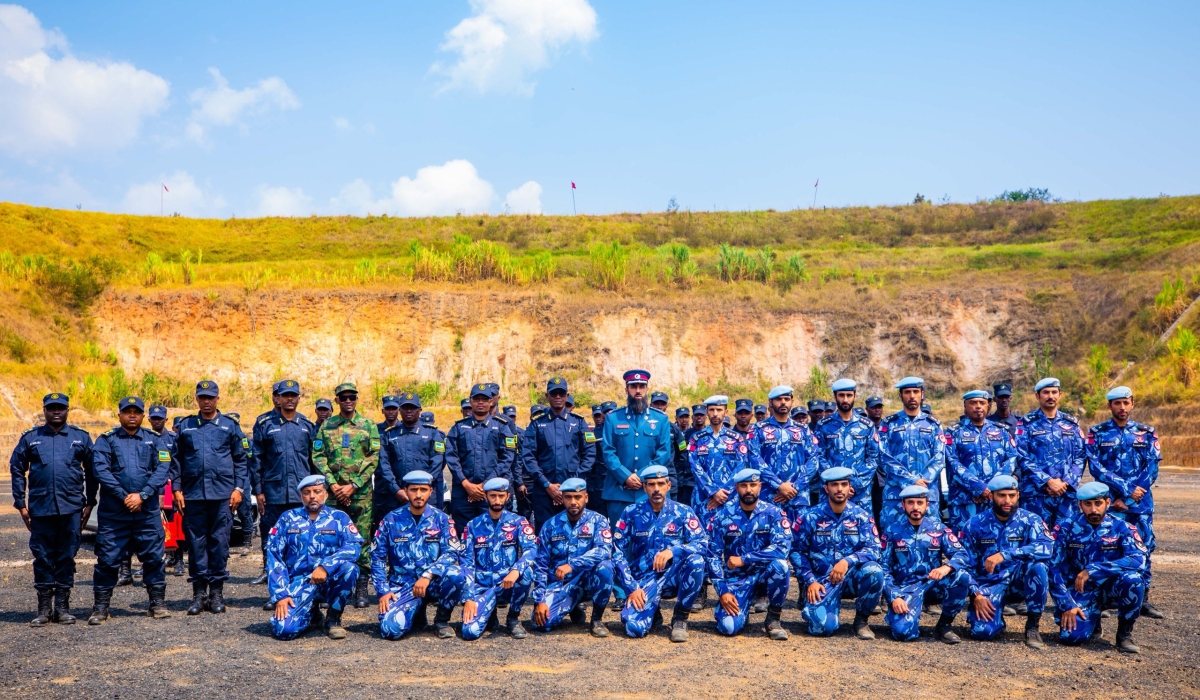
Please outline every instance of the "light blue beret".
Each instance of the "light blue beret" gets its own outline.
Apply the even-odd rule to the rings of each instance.
[[[772,388],[769,392],[767,398],[772,399],[787,395],[793,395],[794,391],[792,387],[787,385],[779,385]]]
[[[638,475],[640,479],[644,480],[656,478],[667,478],[669,475],[669,471],[665,466],[659,465],[649,465],[641,470]]]
[[[1009,475],[1000,474],[995,476],[988,482],[987,487],[990,491],[1010,490],[1014,490],[1018,488],[1018,483],[1016,479]]]
[[[318,474],[313,475],[310,475],[302,479],[299,483],[298,490],[302,490],[306,487],[316,485],[326,485],[326,479],[324,475]]]
[[[825,470],[821,474],[821,478],[824,483],[835,481],[849,480],[853,473],[851,469],[844,467],[833,467]]]
[[[406,485],[431,485],[433,481],[433,476],[427,472],[422,470],[415,470],[409,472],[404,475],[403,480]]]
[[[1047,377],[1037,382],[1034,388],[1036,393],[1041,391],[1042,389],[1050,387],[1060,387],[1061,385],[1059,379],[1052,377]]]
[[[760,479],[760,471],[752,468],[743,468],[733,476],[733,480],[734,484],[748,482],[758,482]]]
[[[1118,399],[1132,399],[1132,392],[1130,388],[1126,386],[1118,386],[1109,391],[1106,395],[1106,400],[1110,401]]]
[[[729,402],[728,396],[724,395],[714,395],[707,398],[704,402],[706,406],[727,406]]]
[[[928,498],[928,486],[911,485],[906,487],[900,492],[899,497],[900,499],[913,498]]]
[[[1082,501],[1105,497],[1109,497],[1110,491],[1109,486],[1097,481],[1093,481],[1082,485],[1078,489],[1076,495],[1077,500]]]
[[[856,383],[854,380],[846,378],[836,380],[831,386],[832,392],[845,391],[852,391],[856,390]]]
[[[968,391],[962,395],[962,399],[965,401],[973,399],[991,399],[990,395],[986,390],[976,390]]]
[[[508,480],[501,477],[494,477],[483,484],[484,491],[509,491],[510,484]]]
[[[559,487],[561,492],[587,492],[587,484],[585,480],[575,477],[565,480]]]
[[[924,380],[915,376],[909,376],[900,380],[895,386],[896,389],[901,390],[907,388],[924,388]]]

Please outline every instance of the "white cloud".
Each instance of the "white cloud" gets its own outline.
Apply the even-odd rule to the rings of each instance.
[[[333,125],[336,130],[341,131],[351,131],[353,128],[349,120],[343,117],[335,117],[333,120]]]
[[[374,200],[371,186],[360,178],[348,183],[341,188],[338,195],[330,200],[330,213],[337,215],[344,214],[363,216],[369,214],[382,214],[394,210],[389,200]]]
[[[198,143],[206,145],[209,128],[217,126],[239,126],[244,132],[246,128],[242,121],[243,115],[263,113],[273,107],[283,110],[297,109],[300,105],[299,100],[280,77],[270,77],[262,80],[255,86],[237,90],[230,88],[228,80],[215,68],[208,68],[214,83],[211,87],[197,89],[190,94],[189,99],[195,106],[186,129],[187,136]]]
[[[479,177],[477,170],[468,160],[451,160],[440,166],[428,166],[418,170],[415,178],[402,177],[392,184],[392,198],[388,208],[403,216],[425,216],[448,215],[460,212],[466,214],[486,212],[496,196],[492,185]]]
[[[311,199],[299,188],[291,189],[281,186],[275,187],[260,185],[256,190],[257,201],[256,216],[280,216],[284,217],[307,216],[314,212]]]
[[[540,198],[543,189],[540,184],[535,181],[528,181],[519,187],[507,193],[505,200],[505,212],[512,214],[542,214],[542,204]]]
[[[455,65],[433,64],[431,71],[448,79],[442,90],[466,87],[485,92],[532,94],[535,85],[529,79],[530,75],[548,65],[554,52],[572,43],[586,44],[597,36],[595,9],[585,0],[469,0],[473,14],[449,30],[440,49],[459,54]]]
[[[0,148],[13,153],[29,153],[76,149],[109,150],[125,146],[136,138],[143,120],[160,112],[165,105],[169,94],[169,84],[165,79],[125,62],[94,62],[81,60],[72,55],[64,36],[56,30],[46,30],[29,10],[15,5],[0,5],[0,106]]]
[[[136,214],[156,215],[160,213],[160,195],[164,213],[169,214],[177,212],[185,216],[216,216],[225,208],[225,201],[219,194],[215,194],[200,187],[191,175],[183,171],[178,171],[169,176],[163,176],[154,181],[131,186],[125,196],[121,206],[121,211]],[[162,193],[162,184],[167,186],[168,192]]]

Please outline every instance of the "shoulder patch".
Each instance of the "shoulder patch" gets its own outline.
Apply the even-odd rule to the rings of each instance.
[[[511,449],[516,449],[517,445],[517,438],[514,436],[505,437],[505,447]]]
[[[584,438],[587,443],[595,443],[597,440],[593,431],[589,430],[584,432]]]
[[[435,452],[441,453],[445,453],[445,443],[442,441],[434,441],[434,448]]]

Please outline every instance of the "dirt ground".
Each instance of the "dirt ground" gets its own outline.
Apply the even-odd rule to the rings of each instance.
[[[793,604],[785,610],[784,622],[793,635],[788,642],[772,642],[762,633],[762,615],[753,615],[747,634],[730,639],[716,635],[710,610],[693,617],[691,641],[672,645],[661,628],[640,641],[624,638],[615,614],[609,613],[610,638],[593,640],[582,628],[570,626],[547,635],[533,633],[523,642],[491,634],[478,641],[438,640],[430,631],[398,642],[381,641],[371,609],[347,611],[344,620],[350,637],[337,643],[315,632],[292,642],[278,642],[270,636],[264,588],[247,585],[261,564],[257,555],[231,558],[232,579],[226,589],[230,610],[224,615],[184,616],[189,590],[184,578],[168,577],[169,620],[149,620],[143,587],[120,588],[114,596],[113,618],[102,627],[52,625],[39,630],[27,626],[36,608],[26,531],[14,510],[0,515],[0,697],[262,697],[331,695],[405,697],[476,697],[480,694],[731,697],[955,697],[987,695],[1077,697],[1200,697],[1200,618],[1195,603],[1200,570],[1200,475],[1167,473],[1156,488],[1158,548],[1152,597],[1168,619],[1139,621],[1134,637],[1143,652],[1135,657],[1119,654],[1112,648],[1115,620],[1108,621],[1103,642],[1072,649],[1052,641],[1050,614],[1042,621],[1048,647],[1038,653],[1023,646],[1017,621],[998,643],[969,641],[951,648],[926,638],[905,645],[891,640],[880,616],[872,618],[876,641],[858,641],[848,632],[851,610],[843,609],[843,628],[833,639],[808,638]],[[76,616],[85,616],[91,604],[91,543],[82,548],[73,605]],[[957,620],[963,637],[964,615]]]

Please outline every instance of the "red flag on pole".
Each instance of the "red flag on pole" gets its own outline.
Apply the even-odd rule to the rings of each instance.
[[[573,181],[572,180],[571,185],[572,189],[577,189],[576,187],[576,183]]]
[[[819,183],[819,177],[814,184],[814,188],[818,187]]]
[[[165,182],[162,186],[164,191],[169,192],[169,190],[165,184]]]

